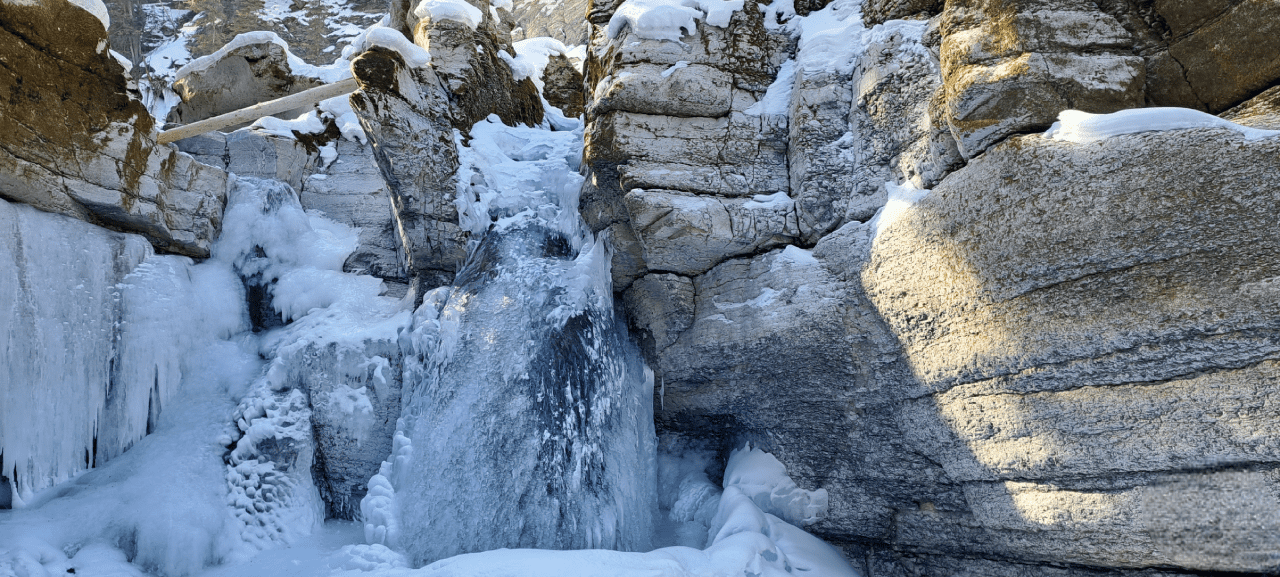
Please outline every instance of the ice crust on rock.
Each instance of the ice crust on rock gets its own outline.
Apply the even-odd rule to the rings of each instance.
[[[1239,132],[1247,141],[1280,136],[1280,131],[1250,128],[1207,113],[1187,108],[1167,107],[1151,107],[1153,108],[1129,109],[1107,114],[1093,114],[1075,110],[1064,110],[1059,115],[1059,121],[1054,123],[1045,134],[1048,138],[1081,144],[1095,142],[1119,135],[1158,131],[1203,128],[1223,128]]]

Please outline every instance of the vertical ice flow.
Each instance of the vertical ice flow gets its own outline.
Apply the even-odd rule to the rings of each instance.
[[[432,292],[415,314],[414,329],[404,338],[406,399],[392,456],[373,480],[363,506],[369,540],[401,546],[416,565],[461,553],[506,547],[648,549],[656,503],[655,448],[652,415],[652,380],[612,303],[607,243],[590,235],[577,215],[577,197],[581,179],[575,172],[582,130],[559,132],[506,126],[493,119],[475,125],[469,146],[460,148],[465,166],[458,198],[464,225],[483,239],[472,248],[453,287]]]

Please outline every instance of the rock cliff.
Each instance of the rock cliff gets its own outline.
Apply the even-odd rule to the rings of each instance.
[[[592,5],[583,215],[595,228],[615,231],[614,280],[662,386],[656,414],[660,430],[735,443],[747,437],[779,455],[803,486],[830,490],[832,514],[813,528],[860,561],[869,575],[1098,575],[1116,572],[1273,571],[1280,503],[1273,483],[1274,441],[1269,436],[1272,355],[1269,284],[1276,265],[1267,215],[1273,212],[1276,139],[1251,140],[1229,128],[1148,132],[1079,143],[1042,136],[1067,108],[1099,113],[1148,106],[1180,106],[1216,112],[1254,128],[1274,128],[1276,71],[1237,46],[1269,41],[1280,11],[1252,3],[869,2],[804,8],[847,25],[844,37],[861,43],[840,66],[822,66],[801,13],[743,10],[724,28],[702,22],[675,41],[639,37],[633,24],[616,29],[616,3]],[[746,111],[784,83],[782,114],[752,117]]]

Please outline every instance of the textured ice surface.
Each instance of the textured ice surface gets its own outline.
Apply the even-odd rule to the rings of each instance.
[[[470,145],[462,154],[466,169],[475,171],[474,185],[460,191],[459,205],[470,230],[485,234],[460,272],[455,287],[430,293],[415,315],[405,367],[406,399],[393,454],[372,483],[364,507],[369,538],[402,548],[417,565],[461,553],[508,547],[647,549],[655,506],[655,443],[652,420],[652,381],[613,306],[607,249],[584,228],[576,210],[581,177],[570,170],[570,155],[576,160],[581,133],[506,127],[498,122],[481,121],[472,132]]]
[[[261,550],[295,543],[319,525],[324,513],[312,475],[316,452],[309,399],[280,355],[312,342],[351,345],[371,335],[393,340],[409,317],[396,300],[380,297],[381,284],[338,272],[355,241],[355,230],[302,210],[291,188],[274,180],[238,179],[230,196],[224,228],[207,262],[196,264],[183,257],[149,255],[145,241],[31,209],[0,204],[5,275],[0,286],[14,307],[4,315],[0,334],[11,341],[5,351],[31,357],[7,363],[3,407],[23,408],[17,416],[4,415],[6,457],[61,447],[58,434],[75,444],[64,470],[56,451],[23,460],[47,482],[67,480],[44,492],[19,491],[20,510],[0,511],[0,570],[14,567],[63,574],[66,568],[115,568],[121,556],[154,575],[187,575],[213,563],[247,560]],[[288,326],[265,334],[249,333],[244,277],[258,278],[281,313],[298,319]],[[97,432],[97,454],[116,457],[74,478],[94,440],[75,436]],[[48,398],[9,400],[30,391],[10,385],[31,383],[51,386]],[[347,397],[353,418],[359,420],[360,399],[355,390]],[[76,552],[95,543],[106,544],[81,558]],[[279,283],[299,275],[314,282]],[[44,383],[47,374],[60,380]]]

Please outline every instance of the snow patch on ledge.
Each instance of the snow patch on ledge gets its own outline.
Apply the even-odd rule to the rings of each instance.
[[[1054,123],[1049,130],[1045,132],[1045,136],[1053,139],[1082,144],[1100,141],[1114,136],[1146,132],[1200,128],[1225,128],[1238,131],[1247,141],[1280,136],[1280,131],[1249,128],[1204,112],[1186,108],[1168,107],[1154,107],[1124,110],[1108,114],[1093,114],[1075,110],[1064,110],[1059,115],[1059,121]]]
[[[443,20],[453,20],[467,25],[470,29],[475,30],[483,19],[483,12],[479,9],[463,0],[422,0],[414,10],[414,15],[420,19]]]
[[[607,38],[616,38],[624,28],[629,26],[636,35],[645,39],[680,41],[683,35],[696,33],[696,21],[700,19],[713,26],[725,28],[735,12],[743,8],[745,0],[626,0],[617,8],[608,25]]]
[[[240,34],[214,53],[192,60],[177,71],[172,78],[176,81],[188,75],[208,69],[224,58],[229,52],[247,45],[263,43],[272,43],[284,48],[290,71],[293,75],[315,78],[324,83],[333,83],[351,76],[350,65],[345,59],[340,59],[328,66],[316,66],[308,63],[292,53],[287,42],[274,32],[268,31],[255,31]]]
[[[898,219],[929,193],[930,189],[921,189],[909,182],[902,185],[890,181],[885,183],[887,194],[886,204],[878,210],[876,214],[869,223],[872,233],[872,242],[885,227]]]

